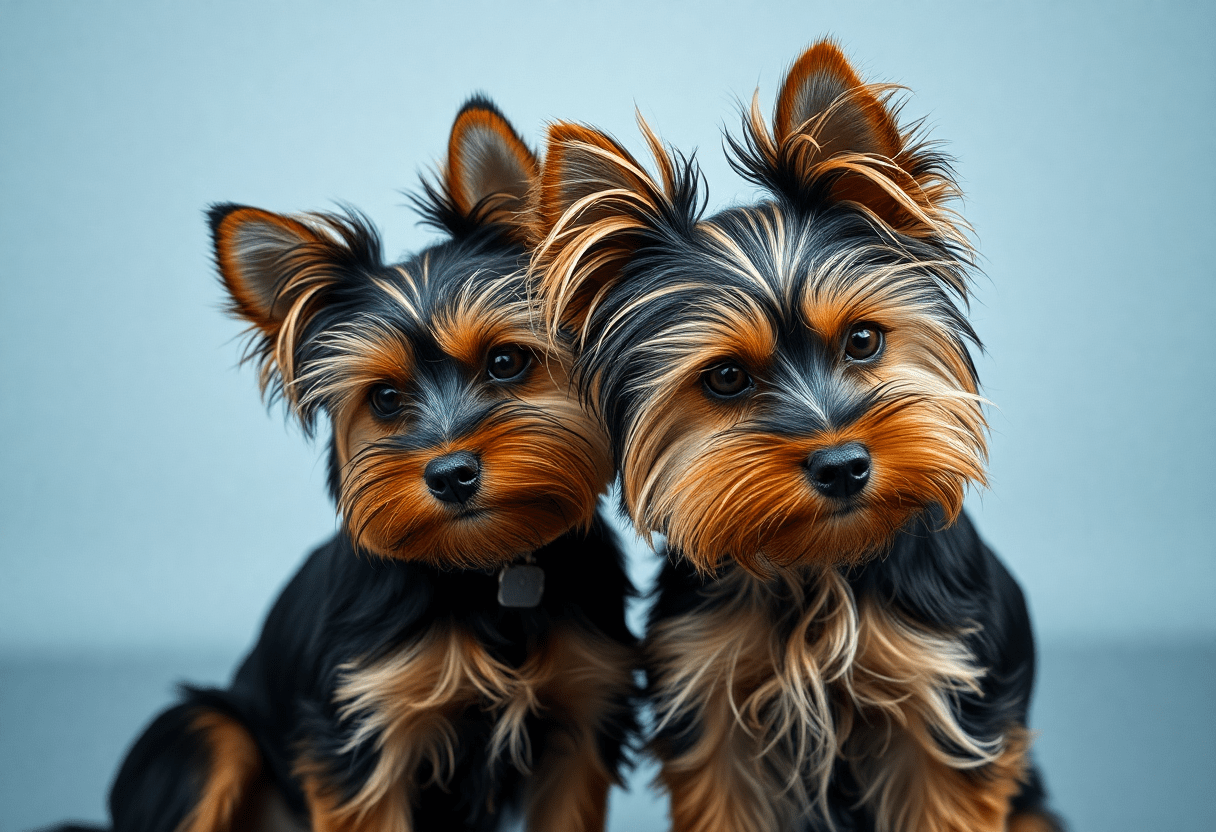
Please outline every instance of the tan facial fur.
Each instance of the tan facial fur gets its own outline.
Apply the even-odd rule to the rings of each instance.
[[[984,483],[985,421],[969,367],[956,339],[921,309],[901,298],[899,282],[916,277],[897,270],[848,270],[847,264],[830,263],[823,273],[809,276],[799,296],[773,299],[797,310],[807,340],[841,345],[850,325],[866,320],[886,329],[884,352],[872,366],[838,366],[834,382],[858,391],[881,390],[887,395],[852,424],[816,432],[776,434],[763,429],[765,378],[782,359],[769,318],[748,295],[720,293],[703,304],[716,304],[718,325],[703,320],[668,326],[646,346],[662,357],[663,375],[651,380],[625,440],[622,464],[625,499],[638,528],[659,530],[700,569],[712,570],[727,556],[760,575],[773,567],[854,562],[877,552],[912,515],[935,502],[952,518],[960,511],[967,483]],[[862,442],[873,457],[873,473],[863,500],[845,517],[806,480],[804,463],[815,450],[849,442]],[[806,242],[781,226],[779,215],[758,210],[753,221],[769,242],[770,262],[752,263],[740,249],[710,235],[721,256],[738,274],[753,274],[762,286],[796,285],[792,274],[762,277],[801,259],[795,249]],[[756,378],[757,394],[732,402],[712,401],[701,387],[702,371],[726,357],[741,364]],[[808,422],[820,413],[814,392],[783,388],[787,397],[801,396]]]
[[[530,352],[533,364],[525,381],[502,387],[505,409],[471,433],[416,450],[397,450],[389,440],[394,436],[408,434],[410,424],[379,421],[370,411],[366,397],[373,383],[387,381],[408,389],[414,370],[409,344],[390,332],[380,341],[367,342],[367,321],[361,322],[359,334],[333,336],[364,339],[349,354],[349,367],[324,368],[325,375],[342,378],[341,405],[333,421],[340,474],[340,506],[348,528],[359,545],[382,555],[464,566],[493,566],[548,543],[566,530],[589,523],[612,471],[605,433],[579,402],[569,383],[566,354],[533,332],[526,303],[494,304],[488,294],[469,290],[453,306],[437,313],[428,325],[445,354],[466,367],[470,378],[483,377],[487,356],[494,347],[517,344]],[[477,454],[482,468],[480,490],[463,515],[429,493],[422,474],[429,460],[457,450]],[[410,303],[403,291],[402,304]]]

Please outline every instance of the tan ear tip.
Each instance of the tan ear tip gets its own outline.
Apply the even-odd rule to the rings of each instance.
[[[586,132],[586,128],[572,122],[558,121],[550,124],[546,132],[547,143],[552,148],[582,138]]]
[[[208,213],[209,222],[214,235],[229,234],[236,228],[254,222],[285,228],[297,233],[307,234],[312,232],[308,223],[309,215],[283,215],[250,206],[227,204],[212,206]]]
[[[451,133],[451,143],[456,147],[460,141],[469,131],[477,129],[488,130],[500,135],[514,138],[514,131],[510,124],[500,115],[491,111],[475,110],[463,111],[457,118],[453,125]]]
[[[463,104],[454,120],[449,139],[449,153],[460,153],[460,141],[468,131],[479,128],[491,131],[515,151],[518,156],[532,156],[531,152],[506,117],[490,99],[479,94],[472,97]]]
[[[804,50],[794,62],[794,67],[800,67],[810,63],[827,63],[849,65],[840,42],[831,36],[827,36],[816,41]]]
[[[208,207],[206,214],[208,225],[214,241],[218,243],[222,237],[228,233],[234,223],[240,221],[241,216],[257,210],[247,206],[231,203],[217,203]]]
[[[835,38],[831,36],[824,36],[810,46],[805,52],[808,53],[819,51],[827,54],[837,55],[844,58],[842,47],[839,41]]]
[[[476,175],[476,170],[466,170],[466,166],[471,165],[476,168],[475,153],[471,153],[470,146],[475,146],[487,139],[513,158],[527,178],[534,180],[540,173],[540,165],[536,155],[506,117],[490,99],[479,94],[466,101],[455,118],[448,142],[448,156],[442,172],[447,185],[462,211],[469,209],[463,187],[456,187],[462,183],[467,186],[466,176]],[[465,141],[482,133],[482,138]]]
[[[807,48],[793,64],[787,76],[787,84],[792,81],[801,84],[814,73],[828,73],[835,76],[850,86],[859,85],[860,81],[852,65],[838,42],[830,38],[824,38]]]
[[[468,98],[461,106],[454,120],[454,126],[470,120],[491,120],[509,127],[509,122],[495,103],[486,95],[478,93]]]

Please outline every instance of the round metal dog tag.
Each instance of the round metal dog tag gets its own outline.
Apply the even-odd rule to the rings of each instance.
[[[521,564],[504,567],[499,575],[498,601],[501,606],[512,608],[532,608],[538,605],[543,595],[544,587],[544,572],[542,568],[531,564]]]

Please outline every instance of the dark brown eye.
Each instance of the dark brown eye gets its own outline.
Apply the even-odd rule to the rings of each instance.
[[[872,323],[860,323],[852,326],[846,339],[845,352],[850,359],[857,361],[862,361],[872,358],[881,351],[884,339],[882,331]]]
[[[720,398],[732,398],[740,395],[752,386],[751,376],[738,364],[727,362],[718,365],[706,371],[703,375],[703,384],[710,393]]]
[[[388,421],[396,418],[404,411],[406,402],[405,396],[402,392],[388,384],[376,384],[369,393],[369,406],[374,416],[381,420]]]
[[[531,354],[514,344],[496,348],[489,353],[487,364],[487,371],[491,378],[500,381],[512,381],[520,379],[531,365]]]

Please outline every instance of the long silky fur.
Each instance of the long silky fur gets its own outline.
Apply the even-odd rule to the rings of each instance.
[[[914,125],[899,127],[896,86],[861,84],[837,47],[824,41],[806,51],[788,75],[771,133],[754,97],[739,138],[725,139],[734,169],[764,190],[761,200],[704,218],[695,159],[674,154],[642,123],[657,173],[653,176],[615,140],[590,128],[560,123],[551,129],[530,281],[551,339],[573,338],[576,380],[609,429],[625,507],[640,532],[663,532],[671,548],[647,642],[663,779],[673,792],[673,819],[680,830],[785,828],[808,806],[829,826],[849,812],[848,794],[877,811],[878,829],[901,829],[896,780],[875,776],[865,754],[907,741],[942,775],[940,795],[957,802],[958,816],[1004,822],[990,810],[1017,792],[1028,766],[1021,735],[1033,666],[1033,645],[1020,590],[970,528],[962,511],[967,486],[985,483],[987,428],[972,349],[983,349],[966,316],[976,257],[954,204],[959,194],[949,158]],[[874,461],[865,490],[845,508],[811,488],[804,468],[816,451],[852,442],[864,444]],[[704,374],[725,361],[743,366],[755,382],[750,392],[728,399],[712,395]],[[881,360],[849,362],[843,357],[850,326],[865,322],[885,334]],[[997,784],[967,807],[965,781],[974,773]],[[739,805],[720,802],[712,783],[738,786]],[[994,606],[970,613],[967,581]],[[959,576],[936,573],[933,558],[948,555]],[[1028,787],[1024,805],[1042,805],[1042,789]],[[836,782],[846,761],[859,780]],[[737,735],[719,719],[725,702]],[[1002,665],[1001,678],[988,674],[989,662]]]
[[[245,358],[256,364],[264,399],[282,402],[310,435],[324,416],[331,429],[329,483],[343,522],[333,538],[311,554],[275,601],[257,642],[226,689],[184,689],[183,701],[157,718],[134,747],[115,782],[110,802],[117,832],[194,832],[271,827],[362,832],[499,828],[518,812],[538,832],[601,831],[608,799],[634,733],[636,639],[625,624],[625,602],[633,594],[619,544],[597,509],[613,471],[604,428],[571,391],[569,344],[554,344],[535,328],[524,281],[527,193],[538,174],[538,161],[490,102],[475,97],[456,116],[444,170],[416,198],[425,220],[445,231],[443,239],[394,265],[382,262],[380,238],[357,211],[289,216],[231,203],[209,210],[218,269],[234,313],[253,327]],[[545,591],[532,607],[502,603],[502,569],[522,558],[542,572]],[[455,454],[478,465],[459,490],[436,486],[433,464]],[[498,372],[505,354],[514,375]]]
[[[274,306],[283,305],[286,309],[277,332],[269,336],[255,326],[250,326],[241,362],[253,363],[257,369],[260,389],[269,404],[283,399],[299,420],[306,433],[312,435],[319,410],[312,402],[302,401],[295,382],[300,350],[310,336],[309,323],[327,289],[342,281],[382,266],[382,245],[379,234],[366,216],[353,207],[344,206],[342,212],[314,212],[293,217],[312,231],[315,236],[283,254],[276,265],[283,275],[276,288]],[[210,211],[212,227],[216,229],[228,206],[217,206]],[[244,316],[245,312],[233,298],[226,308],[232,316]]]

